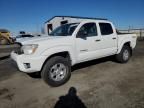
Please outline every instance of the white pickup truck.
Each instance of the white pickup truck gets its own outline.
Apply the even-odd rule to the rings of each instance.
[[[41,77],[43,78],[45,82],[51,86],[59,86],[67,82],[69,79],[71,75],[71,66],[83,62],[100,58],[113,55],[115,56],[117,61],[121,63],[126,63],[130,58],[132,54],[132,51],[136,45],[137,36],[134,34],[122,34],[117,32],[114,26],[110,21],[106,20],[100,20],[88,19],[90,20],[85,20],[78,23],[71,23],[65,24],[59,27],[52,31],[50,35],[48,36],[33,38],[26,41],[21,41],[21,47],[15,51],[11,52],[11,57],[16,63],[20,71],[22,71],[28,73],[32,73],[39,72],[41,73]]]

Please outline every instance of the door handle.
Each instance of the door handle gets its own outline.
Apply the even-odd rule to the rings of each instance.
[[[117,38],[115,37],[111,39],[115,40]]]
[[[97,42],[101,41],[99,38],[98,40],[94,40]]]
[[[80,52],[87,52],[89,50],[87,49],[82,49],[84,50],[80,50]]]

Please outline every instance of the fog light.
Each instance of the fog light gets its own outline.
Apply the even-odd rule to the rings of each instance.
[[[31,68],[30,63],[24,63],[24,66],[26,69]]]

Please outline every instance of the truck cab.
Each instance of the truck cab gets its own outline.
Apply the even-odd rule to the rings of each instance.
[[[78,57],[79,61],[90,60],[90,59],[102,57],[107,55],[111,55],[115,53],[116,53],[117,49],[117,37],[116,32],[114,28],[113,24],[107,21],[101,21],[96,20],[98,21],[89,21],[81,23],[79,27],[76,32],[77,32],[76,36],[77,52],[79,56]]]

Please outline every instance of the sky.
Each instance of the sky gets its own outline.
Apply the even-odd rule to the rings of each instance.
[[[135,28],[144,28],[144,0],[0,0],[0,28],[4,28],[9,30],[12,32],[26,31],[27,32],[40,32],[42,27],[44,27],[44,22],[45,22],[49,19],[54,16],[60,15],[69,16],[76,16],[91,17],[106,18],[113,22],[116,26],[118,29],[122,29]]]

